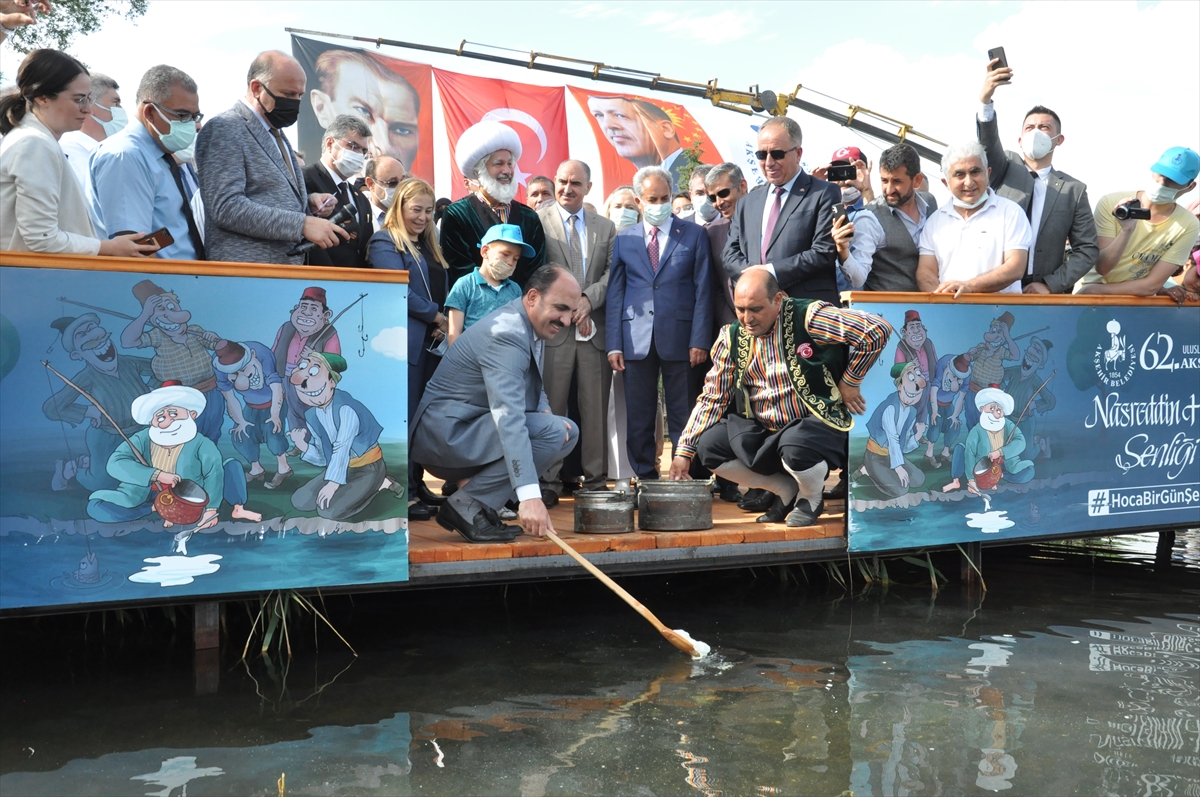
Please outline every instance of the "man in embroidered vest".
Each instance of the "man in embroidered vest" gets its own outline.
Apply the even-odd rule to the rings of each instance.
[[[885,346],[892,330],[888,323],[875,315],[839,308],[823,301],[788,298],[772,273],[764,268],[749,268],[739,278],[734,295],[738,321],[723,328],[711,352],[713,365],[674,456],[670,478],[686,480],[693,456],[716,474],[742,485],[770,490],[777,498],[760,522],[786,522],[789,527],[814,525],[821,512],[823,484],[830,468],[845,468],[847,432],[854,425],[850,413],[863,414],[867,408],[858,386]],[[734,410],[721,417],[732,403]]]
[[[344,520],[364,510],[380,490],[387,489],[397,493],[402,490],[387,474],[378,440],[383,429],[369,410],[346,391],[337,387],[347,366],[341,355],[312,352],[301,359],[290,378],[301,403],[308,408],[305,413],[307,429],[293,430],[290,434],[304,461],[325,470],[296,490],[291,499],[294,507],[302,511],[316,511],[319,516],[331,520]]]
[[[456,144],[455,159],[460,172],[471,185],[473,193],[447,206],[440,221],[440,243],[449,266],[451,286],[481,265],[480,243],[487,230],[498,224],[513,224],[521,228],[524,242],[534,249],[534,255],[521,257],[511,278],[524,290],[528,277],[545,263],[546,241],[542,223],[536,211],[514,200],[520,186],[517,165],[522,153],[521,139],[511,127],[496,121],[482,121],[467,129]]]

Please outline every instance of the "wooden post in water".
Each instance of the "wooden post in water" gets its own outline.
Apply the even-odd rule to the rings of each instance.
[[[980,542],[968,542],[959,547],[962,552],[960,559],[960,578],[965,590],[972,595],[981,594],[984,590],[982,575],[982,547]]]
[[[215,601],[195,604],[194,611],[195,691],[197,695],[215,694],[219,688],[220,656],[219,646],[220,620],[220,603]]]

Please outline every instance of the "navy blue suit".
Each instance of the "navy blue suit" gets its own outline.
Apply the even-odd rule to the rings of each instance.
[[[707,233],[702,226],[671,216],[669,233],[659,241],[660,255],[658,272],[652,270],[646,246],[644,222],[620,231],[614,239],[606,304],[606,352],[622,352],[626,367],[624,382],[627,410],[627,448],[631,464],[638,478],[657,478],[654,432],[658,381],[661,373],[666,401],[669,434],[673,444],[678,441],[691,411],[688,390],[689,348],[709,350],[713,341],[711,286],[711,252]]]

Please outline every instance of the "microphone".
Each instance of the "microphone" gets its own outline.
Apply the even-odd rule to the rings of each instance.
[[[349,204],[341,206],[329,217],[329,221],[347,231],[353,238],[357,236],[359,229],[356,218],[357,210]],[[316,247],[316,243],[306,240],[298,244],[286,253],[286,256],[295,256],[307,253]]]

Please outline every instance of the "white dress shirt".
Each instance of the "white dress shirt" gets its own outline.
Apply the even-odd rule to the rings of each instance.
[[[657,242],[659,247],[660,263],[661,268],[661,258],[664,246],[667,240],[669,234],[672,216],[669,216],[658,228]],[[648,250],[651,238],[651,229],[656,229],[643,219],[643,237],[644,243]]]
[[[59,146],[67,156],[69,165],[78,179],[86,197],[90,192],[90,173],[89,168],[90,156],[102,143],[81,130],[64,133],[59,139]]]
[[[581,207],[574,215],[570,213],[557,202],[556,207],[560,215],[569,253],[572,223],[570,219],[574,219],[574,227],[578,233],[583,257],[582,273],[586,281],[587,267],[587,243],[585,213],[585,209]]]
[[[1031,244],[1031,229],[1024,210],[1016,203],[999,196],[989,187],[984,205],[965,219],[950,201],[930,215],[920,238],[919,255],[933,255],[938,259],[938,282],[972,279],[1002,266],[1005,252],[1020,249],[1028,251]],[[1021,283],[1019,279],[997,293],[1021,293]]]
[[[1035,174],[1032,197],[1031,212],[1029,219],[1031,227],[1031,244],[1028,255],[1027,274],[1033,274],[1035,246],[1040,226],[1040,222],[1044,207],[1049,175],[1052,165],[1039,170],[1029,170],[1031,175]]]

